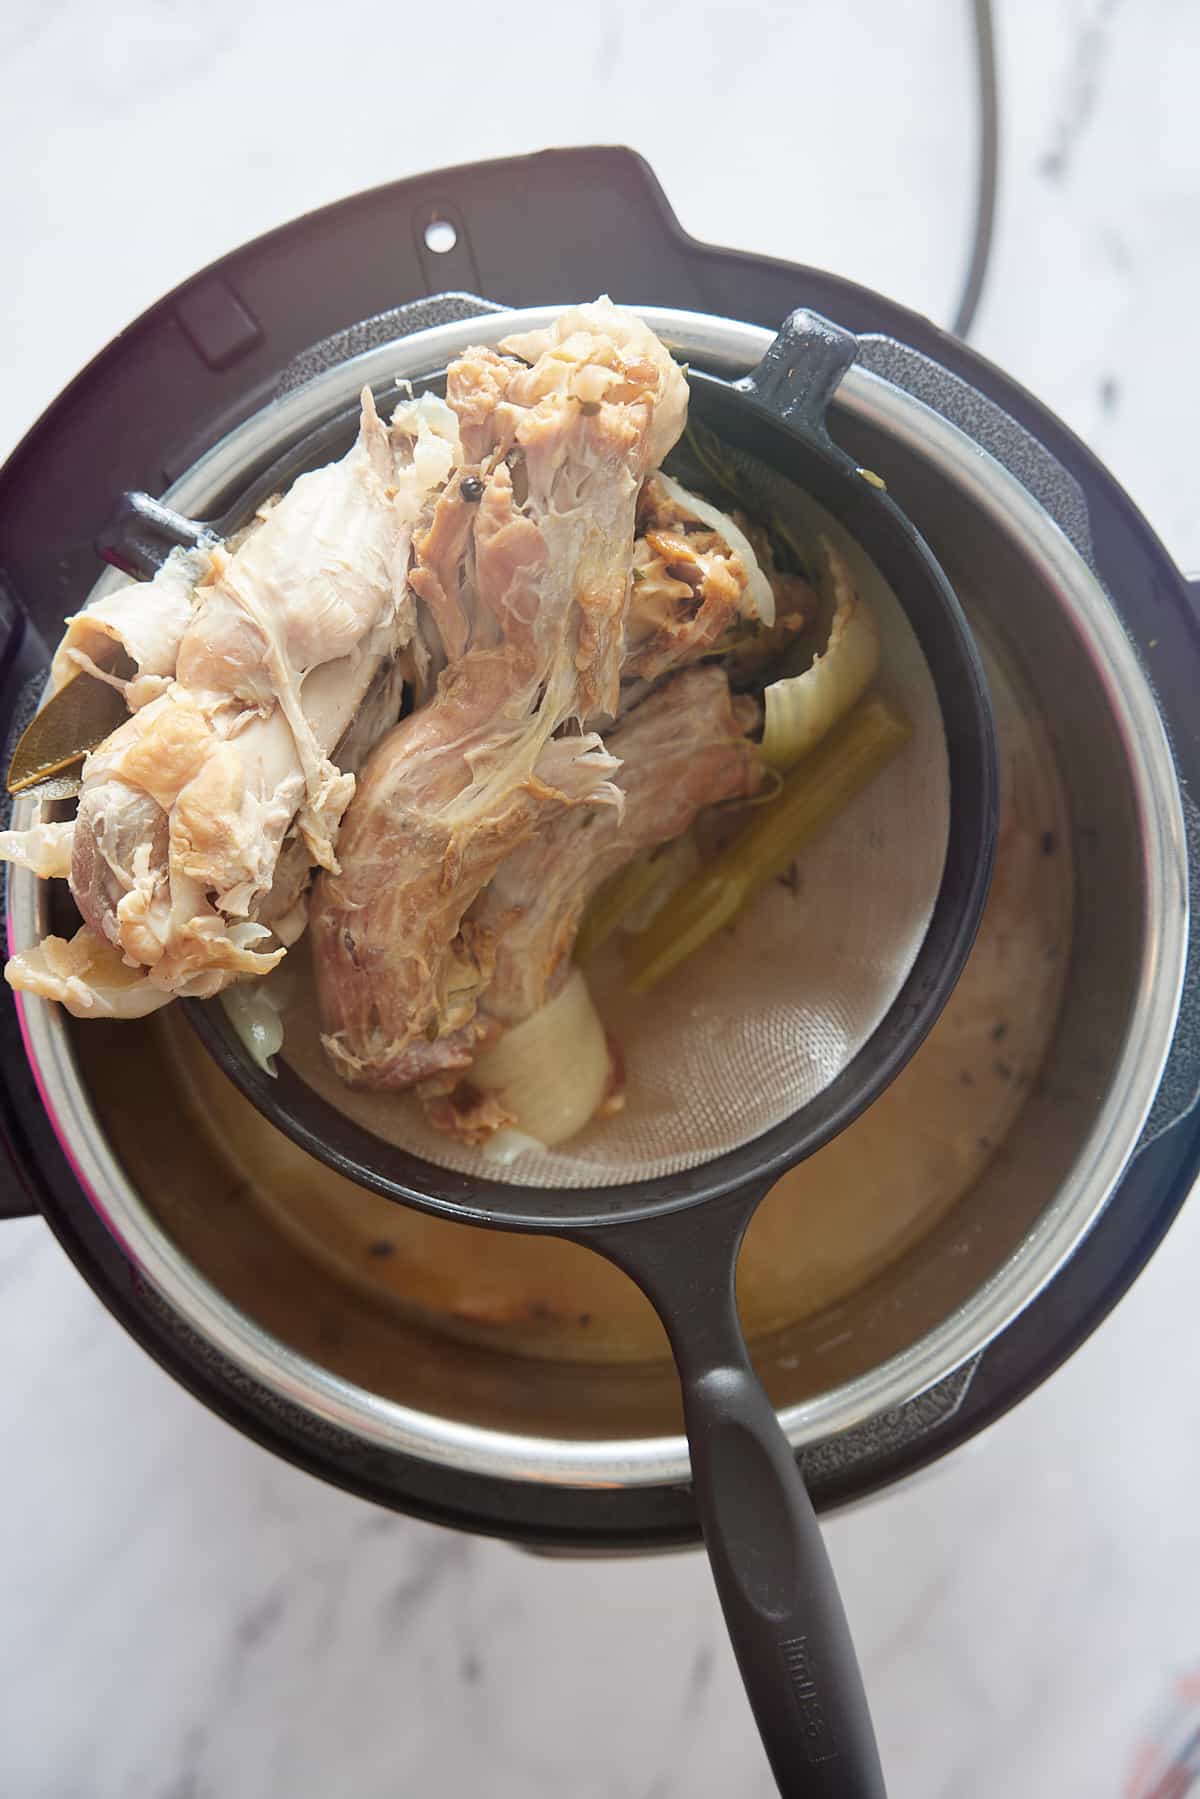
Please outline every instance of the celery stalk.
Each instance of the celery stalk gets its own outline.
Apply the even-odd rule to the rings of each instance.
[[[886,700],[870,696],[847,714],[785,780],[776,798],[762,807],[725,849],[687,883],[645,931],[631,941],[626,961],[634,992],[646,992],[731,921],[752,898],[786,871],[799,850],[819,834],[907,741],[912,728],[903,714]]]
[[[596,953],[618,928],[630,934],[647,929],[660,910],[669,905],[672,895],[692,877],[700,860],[690,831],[663,845],[652,846],[604,882],[587,906],[574,949],[574,962],[583,964]]]
[[[629,913],[646,898],[658,882],[660,872],[647,854],[632,861],[609,878],[597,891],[587,906],[574,948],[573,959],[578,964],[584,963],[604,945]]]

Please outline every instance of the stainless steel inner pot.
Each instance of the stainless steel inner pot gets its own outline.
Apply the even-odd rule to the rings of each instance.
[[[842,383],[830,418],[834,434],[886,480],[988,631],[1003,641],[1051,738],[1067,800],[1078,877],[1074,933],[1059,1024],[1043,1067],[997,1158],[921,1242],[837,1308],[836,1332],[820,1315],[755,1342],[755,1354],[793,1444],[804,1447],[887,1416],[969,1363],[1040,1291],[1098,1218],[1135,1149],[1165,1063],[1178,1010],[1187,940],[1187,866],[1179,788],[1155,702],[1117,617],[1084,559],[1027,490],[973,441],[903,389],[856,365]],[[76,1026],[53,1008],[24,1002],[26,1043],[60,1134],[83,1182],[132,1261],[170,1309],[216,1351],[285,1400],[372,1446],[487,1475],[572,1486],[678,1484],[689,1471],[671,1364],[601,1365],[525,1360],[456,1340],[365,1301],[299,1252],[216,1160],[199,1122],[180,1103],[154,1026]],[[164,497],[184,513],[212,515],[296,436],[346,404],[364,383],[434,371],[466,345],[545,321],[554,308],[438,326],[333,367],[256,415],[210,451]],[[731,377],[753,366],[771,339],[768,331],[698,314],[646,310],[647,320],[682,359]],[[10,883],[10,934],[19,947],[49,928],[48,892],[20,872]]]

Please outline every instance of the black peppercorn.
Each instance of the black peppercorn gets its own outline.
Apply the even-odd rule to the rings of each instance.
[[[460,489],[463,499],[470,503],[477,503],[483,496],[483,482],[474,476],[464,478],[461,483]]]

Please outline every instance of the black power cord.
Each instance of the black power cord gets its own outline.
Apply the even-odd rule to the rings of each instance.
[[[983,288],[991,249],[996,203],[999,155],[999,109],[994,27],[991,0],[971,0],[977,61],[979,109],[979,157],[976,214],[967,273],[959,302],[950,329],[958,338],[966,338],[975,316]]]

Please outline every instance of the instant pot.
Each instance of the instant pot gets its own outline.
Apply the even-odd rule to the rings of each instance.
[[[925,319],[830,274],[699,244],[682,231],[647,165],[625,149],[577,149],[453,169],[368,192],[284,227],[209,267],[142,316],[55,401],[0,472],[0,737],[11,746],[38,703],[59,629],[142,524],[120,496],[144,489],[182,512],[211,517],[291,440],[341,408],[364,382],[431,373],[471,340],[503,335],[505,312],[608,293],[644,313],[683,361],[726,377],[745,373],[792,310],[807,306],[855,332],[860,349],[830,409],[831,434],[886,484],[926,537],[986,635],[1001,640],[1050,744],[1066,803],[1077,891],[1061,1011],[1043,1066],[986,1170],[928,1232],[826,1319],[805,1318],[752,1344],[819,1506],[843,1505],[914,1472],[965,1441],[1045,1379],[1107,1314],[1146,1262],[1188,1193],[1200,1159],[1200,965],[1187,928],[1200,859],[1200,817],[1189,795],[1200,770],[1200,648],[1193,593],[1128,498],[1079,440],[1007,377]],[[249,1436],[315,1474],[394,1509],[550,1549],[599,1552],[662,1548],[698,1538],[670,1362],[593,1364],[511,1356],[355,1294],[279,1233],[214,1147],[210,1088],[164,1047],[162,1022],[87,1026],[0,989],[0,1212],[42,1215],[105,1305],[177,1380]],[[10,944],[46,928],[48,898],[24,872],[10,871],[5,896]]]

